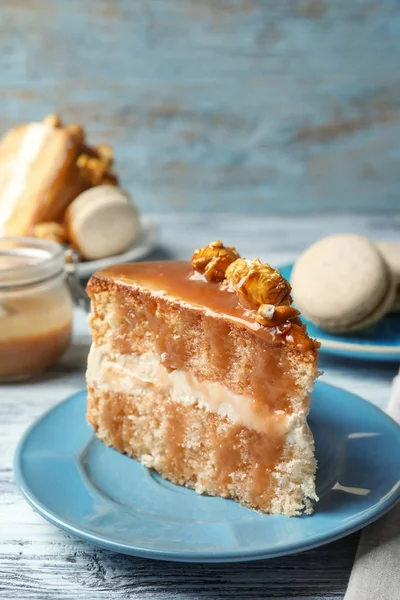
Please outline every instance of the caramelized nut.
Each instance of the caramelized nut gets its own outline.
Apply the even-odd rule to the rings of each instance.
[[[83,127],[78,124],[71,124],[66,127],[66,130],[82,144],[84,144],[83,143],[85,139],[85,132],[83,128]]]
[[[206,279],[209,281],[223,281],[225,278],[225,273],[230,264],[237,260],[240,256],[234,247],[225,247],[222,242],[222,241],[218,240],[209,244],[208,246],[197,249],[193,254],[191,261],[195,270],[205,275]]]
[[[95,157],[85,153],[82,153],[77,160],[77,165],[81,172],[82,177],[87,181],[90,186],[96,186],[101,184],[105,178],[109,175],[108,170],[109,165],[108,162],[104,162],[100,157]]]
[[[92,149],[88,148],[77,158],[77,165],[81,172],[82,177],[86,180],[89,186],[106,185],[104,184],[117,185],[117,178],[111,167],[113,164],[113,149],[107,144],[101,144]]]
[[[113,163],[113,152],[112,147],[107,144],[103,143],[98,145],[95,149],[103,163],[105,163],[110,167]]]
[[[257,312],[260,317],[269,321],[274,317],[275,311],[275,306],[271,304],[262,304],[259,308]]]
[[[298,317],[299,311],[292,307],[287,305],[274,307],[276,306],[269,304],[264,304],[259,307],[257,312],[256,321],[262,325],[269,327],[279,326],[289,321]]]
[[[226,271],[226,277],[230,286],[234,288],[238,296],[239,302],[246,308],[254,309],[263,304],[284,305],[288,305],[292,302],[290,294],[291,288],[290,284],[282,277],[278,270],[274,269],[269,264],[264,264],[258,259],[251,261],[240,258],[230,265]]]
[[[62,244],[66,243],[66,232],[64,228],[61,224],[54,222],[44,222],[36,225],[33,229],[33,233],[34,237]]]
[[[50,114],[43,119],[43,123],[51,127],[56,128],[61,127],[62,125],[61,119],[59,115],[55,114]]]
[[[103,177],[99,183],[99,185],[105,185],[118,186],[118,180],[116,174],[112,172],[107,172]]]
[[[77,165],[79,169],[82,169],[86,168],[88,161],[90,157],[86,154],[82,153],[84,154],[79,155],[77,159]]]

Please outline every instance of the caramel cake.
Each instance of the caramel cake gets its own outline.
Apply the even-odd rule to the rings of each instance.
[[[312,503],[316,500],[314,442],[306,420],[309,409],[310,395],[317,372],[317,343],[309,338],[296,310],[291,307],[290,285],[279,273],[268,265],[240,258],[237,252],[218,241],[196,251],[191,262],[174,261],[128,264],[108,268],[93,275],[87,286],[92,303],[91,325],[93,341],[88,360],[88,419],[101,441],[140,461],[174,483],[188,486],[200,493],[231,498],[258,511],[289,516],[312,512]]]
[[[63,126],[58,115],[50,115],[41,122],[19,125],[10,130],[2,139],[0,145],[0,235],[23,236],[32,234],[35,226],[43,222],[56,222],[62,219],[65,209],[75,197],[83,191],[95,185],[106,183],[116,184],[116,178],[111,170],[112,160],[109,146],[89,147],[85,142],[85,134],[83,128],[78,125]]]

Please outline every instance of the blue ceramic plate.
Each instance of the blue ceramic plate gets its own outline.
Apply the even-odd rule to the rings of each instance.
[[[400,361],[400,315],[393,314],[386,317],[372,327],[357,333],[346,335],[338,335],[330,334],[320,329],[305,319],[302,320],[307,324],[307,328],[309,335],[317,339],[321,342],[321,352],[352,358],[385,361]],[[284,277],[290,281],[293,265],[287,265],[278,269]]]
[[[197,495],[194,491],[168,483],[136,461],[109,448],[95,438],[85,419],[86,392],[82,391],[56,406],[42,417],[25,433],[16,450],[14,468],[16,481],[25,497],[35,510],[51,523],[80,538],[114,551],[148,558],[192,562],[218,562],[241,561],[274,557],[306,550],[334,540],[357,530],[386,512],[400,498],[400,427],[377,408],[357,396],[322,383],[317,382],[309,421],[315,437],[318,462],[317,491],[320,498],[313,515],[289,518],[282,516],[262,515],[243,507],[231,500]]]

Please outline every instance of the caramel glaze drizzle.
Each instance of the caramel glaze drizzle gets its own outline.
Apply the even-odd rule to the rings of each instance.
[[[224,283],[209,282],[201,275],[194,272],[191,264],[186,261],[156,261],[113,266],[96,273],[99,279],[109,279],[128,285],[144,285],[152,291],[157,292],[220,315],[227,316],[233,321],[247,328],[257,335],[273,343],[285,343],[297,350],[303,352],[316,349],[319,345],[308,336],[305,328],[298,319],[279,327],[264,327],[255,321],[256,311],[247,310],[239,302],[235,292],[229,290]]]

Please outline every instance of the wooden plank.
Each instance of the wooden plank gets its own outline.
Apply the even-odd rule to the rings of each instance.
[[[27,426],[44,411],[84,386],[84,372],[90,339],[85,315],[77,311],[75,315],[74,343],[62,361],[48,373],[30,382],[0,387],[0,600],[75,600],[79,598],[86,600],[168,599],[193,600],[249,600],[302,598],[310,600],[333,600],[343,597],[357,544],[357,534],[316,550],[290,557],[244,564],[224,565],[190,565],[147,561],[100,550],[61,532],[33,512],[16,489],[12,471],[13,453],[18,440]],[[196,246],[217,238],[236,245],[244,256],[257,256],[277,266],[294,258],[296,254],[317,238],[334,232],[351,230],[375,239],[394,239],[400,228],[400,216],[332,216],[328,219],[321,215],[290,218],[219,214],[212,215],[181,214],[153,215],[153,219],[159,230],[159,246],[153,257],[187,258]],[[383,408],[387,403],[391,382],[397,370],[396,364],[369,364],[326,356],[321,362],[325,381],[359,394]]]
[[[0,19],[0,131],[21,120],[36,119],[53,110],[59,110],[68,120],[85,122],[94,141],[105,140],[114,145],[123,184],[134,193],[138,205],[147,211],[188,210],[265,212],[349,209],[372,210],[399,210],[400,136],[400,4],[395,0],[335,0],[282,0],[146,0],[68,0],[17,0],[1,5]]]

